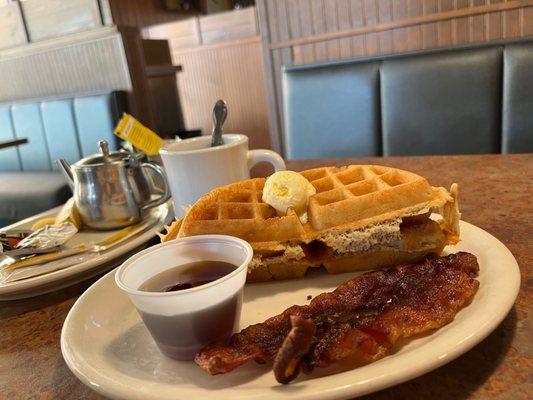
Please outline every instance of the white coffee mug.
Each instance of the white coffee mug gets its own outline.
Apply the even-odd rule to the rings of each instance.
[[[272,151],[264,149],[248,150],[248,137],[241,134],[224,134],[222,146],[210,147],[211,141],[211,136],[204,136],[173,142],[167,142],[160,149],[160,154],[167,174],[170,190],[173,198],[175,215],[179,218],[185,215],[182,207],[194,204],[198,199],[214,188],[250,178],[250,169],[259,162],[270,162],[276,171],[286,169],[284,161],[280,155]]]

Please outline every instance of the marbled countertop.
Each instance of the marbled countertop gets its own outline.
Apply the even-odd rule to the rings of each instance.
[[[499,327],[486,339],[470,351],[443,367],[403,384],[365,397],[365,399],[416,399],[420,398],[445,399],[530,399],[533,392],[533,258],[531,254],[533,231],[532,183],[533,179],[533,154],[525,155],[499,155],[363,158],[344,160],[312,160],[287,162],[290,169],[299,170],[325,165],[340,165],[363,163],[388,165],[412,171],[428,178],[432,185],[448,187],[453,181],[460,184],[460,202],[463,219],[488,231],[502,241],[511,251],[519,263],[522,275],[521,290],[514,307]],[[69,370],[62,358],[60,348],[60,333],[63,322],[72,304],[95,279],[56,292],[30,299],[0,302],[0,399],[101,399],[102,397],[81,383]]]

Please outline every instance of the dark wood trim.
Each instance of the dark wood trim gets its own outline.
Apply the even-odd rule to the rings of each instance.
[[[128,108],[132,115],[141,122],[152,129],[156,128],[156,113],[150,100],[148,83],[146,78],[147,74],[147,68],[143,50],[142,40],[139,29],[135,27],[118,26],[118,29],[121,34],[129,69],[132,86],[132,91],[128,93]]]
[[[277,98],[274,65],[271,52],[269,49],[269,44],[270,32],[267,8],[265,0],[256,0],[256,12],[258,20],[259,30],[261,33],[263,60],[268,104],[269,128],[271,148],[279,153],[282,153],[280,118],[278,112],[278,103]]]
[[[146,76],[149,77],[164,76],[168,75],[172,73],[177,73],[181,71],[182,71],[182,67],[178,65],[154,65],[152,66],[147,66],[146,69]]]
[[[28,139],[24,138],[19,139],[6,141],[1,141],[0,144],[0,149],[2,149],[16,146],[28,143]]]

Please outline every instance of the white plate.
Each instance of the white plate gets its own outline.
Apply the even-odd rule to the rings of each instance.
[[[449,362],[473,347],[497,327],[511,308],[518,293],[520,280],[519,268],[512,254],[500,241],[478,227],[462,222],[462,243],[447,248],[447,252],[467,251],[477,255],[480,266],[480,288],[472,303],[458,313],[454,321],[430,335],[412,341],[395,353],[369,365],[334,375],[319,377],[302,377],[286,386],[278,385],[269,367],[251,362],[230,373],[211,377],[192,362],[180,362],[165,358],[159,352],[128,298],[116,287],[112,271],[90,287],[73,306],[64,323],[61,339],[62,356],[76,376],[91,388],[110,398],[137,399],[317,399],[349,398],[373,392],[414,378]],[[292,305],[307,303],[307,296],[331,290],[354,274],[331,275],[317,271],[303,279],[281,282],[246,285],[241,327],[262,321]]]
[[[0,301],[31,297],[57,290],[85,280],[116,266],[120,262],[133,250],[142,246],[155,236],[156,232],[161,231],[164,224],[168,223],[173,217],[171,201],[151,210],[152,215],[157,218],[157,223],[145,231],[101,253],[97,254],[90,260],[59,270],[42,275],[0,285]],[[72,239],[72,244],[98,242],[111,235],[115,231],[82,231]],[[4,228],[1,230],[14,229],[28,229],[39,219],[56,215],[62,207],[58,207]]]

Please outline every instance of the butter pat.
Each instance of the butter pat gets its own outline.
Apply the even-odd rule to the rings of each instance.
[[[286,215],[288,209],[291,208],[297,213],[302,223],[307,223],[307,208],[309,197],[316,194],[316,190],[312,184],[305,178],[301,175],[293,171],[279,171],[270,176],[266,181],[263,191],[262,200],[278,211],[278,215]]]

